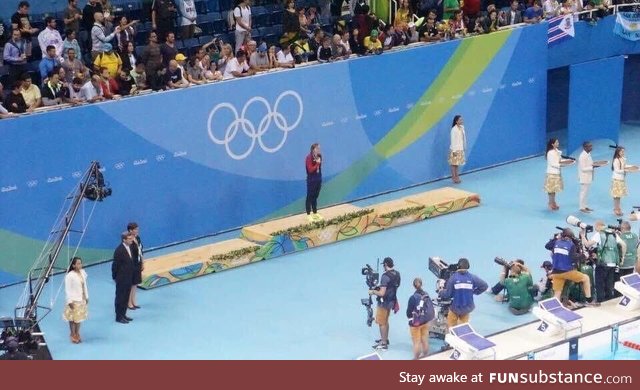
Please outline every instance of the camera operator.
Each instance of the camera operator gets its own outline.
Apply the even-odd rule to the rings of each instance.
[[[7,351],[4,355],[0,356],[0,360],[30,360],[27,354],[19,350],[19,343],[15,337],[8,337],[5,341],[5,346]]]
[[[599,306],[599,304],[593,301],[591,294],[591,284],[588,275],[581,273],[576,269],[580,263],[585,259],[584,255],[580,252],[578,246],[580,243],[575,237],[573,231],[569,228],[565,228],[561,233],[554,236],[545,246],[546,249],[552,251],[552,267],[551,276],[555,299],[561,299],[566,279],[575,283],[582,283],[583,290],[585,295],[587,306]]]
[[[386,257],[383,261],[383,265],[385,272],[382,274],[379,288],[374,290],[369,290],[369,295],[376,295],[377,304],[376,315],[376,322],[379,326],[381,339],[377,340],[373,348],[384,350],[388,349],[389,318],[390,312],[393,308],[395,314],[399,309],[396,294],[401,281],[400,273],[394,269],[394,262],[390,257]]]
[[[584,246],[595,251],[597,257],[595,269],[595,279],[596,297],[598,302],[602,302],[610,299],[614,297],[614,278],[616,268],[625,256],[627,247],[625,242],[619,235],[618,231],[608,227],[601,221],[597,221],[594,225],[594,231],[587,240],[585,230],[581,229],[581,238]]]
[[[474,300],[473,296],[481,294],[488,289],[487,283],[478,277],[468,272],[470,265],[469,260],[465,258],[460,258],[457,264],[459,269],[446,281],[445,287],[439,290],[439,295],[442,300],[452,300],[447,317],[447,323],[450,328],[454,326],[469,322],[470,313],[475,309]]]
[[[509,303],[509,310],[512,314],[517,315],[526,314],[530,309],[533,303],[533,293],[537,290],[537,286],[534,286],[531,275],[528,268],[523,263],[525,262],[513,261],[508,272],[502,271],[500,275],[500,279],[499,283],[506,289]]]

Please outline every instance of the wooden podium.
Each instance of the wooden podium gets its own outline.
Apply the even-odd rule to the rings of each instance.
[[[384,202],[367,207],[360,207],[350,204],[342,204],[319,210],[324,220],[317,222],[309,222],[306,214],[299,214],[244,227],[241,232],[241,237],[146,260],[141,288],[148,289],[244,265],[367,234],[478,206],[481,200],[477,194],[450,187],[446,187]]]

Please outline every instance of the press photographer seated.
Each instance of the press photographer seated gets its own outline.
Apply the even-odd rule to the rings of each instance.
[[[509,263],[509,268],[502,271],[500,275],[500,284],[506,288],[506,299],[509,304],[509,311],[515,315],[521,315],[527,313],[530,309],[534,301],[533,294],[537,292],[537,286],[533,284],[532,277],[528,268],[524,265],[524,261],[518,260]],[[503,296],[497,295],[496,300],[503,301]]]
[[[501,300],[503,294],[499,294],[504,290],[504,284],[499,280],[490,290],[492,294],[497,295],[496,300]],[[512,265],[501,257],[495,257],[494,262],[504,267],[504,271],[507,277],[509,276],[509,272]],[[524,261],[520,259],[514,260],[520,264],[524,264]]]

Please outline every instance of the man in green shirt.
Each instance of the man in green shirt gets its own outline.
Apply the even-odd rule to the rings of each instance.
[[[638,250],[639,236],[631,231],[631,227],[629,221],[623,221],[620,226],[621,227],[620,238],[626,243],[626,251],[623,258],[621,260],[619,267],[619,271],[615,277],[615,281],[617,281],[623,276],[633,273],[636,268],[640,265],[640,259],[638,256]],[[622,296],[616,290],[615,296]]]
[[[509,277],[506,277],[506,272],[503,271],[500,276],[500,283],[504,285],[507,292],[510,312],[515,315],[521,315],[527,313],[530,309],[534,301],[532,294],[534,288],[531,274],[525,265],[514,261],[509,270]]]
[[[596,221],[594,224],[594,231],[587,241],[585,237],[584,229],[581,229],[581,239],[586,247],[592,249],[596,248],[597,260],[595,270],[595,280],[596,296],[598,303],[614,298],[614,287],[615,269],[626,256],[627,245],[621,238],[619,233],[607,228],[603,221]]]

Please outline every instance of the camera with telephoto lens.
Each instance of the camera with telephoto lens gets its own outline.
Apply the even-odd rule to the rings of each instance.
[[[514,263],[514,261],[507,262],[504,258],[499,257],[495,257],[494,260],[494,262],[508,269],[512,268],[511,267]]]
[[[607,225],[605,230],[604,231],[605,234],[613,234],[620,233],[621,231],[621,226],[623,219],[616,219],[617,223],[618,221],[618,225]]]
[[[572,215],[571,215],[566,218],[567,225],[568,224],[585,230],[586,234],[587,233],[593,232],[593,226],[587,224],[583,222],[578,218]]]

